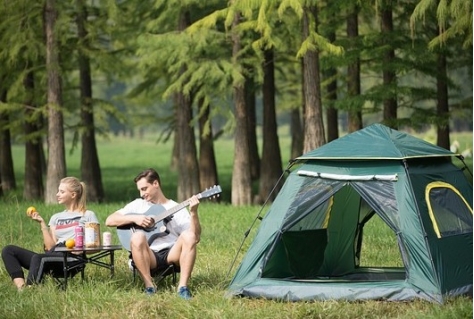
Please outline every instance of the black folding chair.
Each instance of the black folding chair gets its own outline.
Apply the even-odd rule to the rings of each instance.
[[[41,261],[37,276],[37,282],[39,283],[43,282],[45,276],[51,276],[64,290],[66,286],[66,278],[72,278],[79,273],[81,273],[81,280],[84,280],[84,271],[86,266],[84,262],[73,257],[68,257],[67,260],[68,266],[68,270],[66,274],[64,268],[64,257],[60,256],[50,256],[46,257],[42,257]]]
[[[156,285],[158,286],[160,282],[164,280],[167,276],[172,276],[172,281],[173,285],[176,285],[177,277],[177,273],[181,272],[180,271],[179,267],[173,264],[169,264],[166,268],[153,271],[152,272],[151,274],[154,280]],[[133,281],[135,281],[137,274],[137,269],[133,261],[133,260],[130,259],[130,267],[132,268],[133,274]]]
[[[171,275],[172,279],[173,285],[176,285],[177,278],[177,273],[180,273],[180,268],[174,264],[170,264],[166,268],[152,271],[151,275],[154,279],[156,285],[157,285],[168,276]],[[148,245],[151,245],[156,238],[162,237],[167,235],[170,231],[167,231],[154,234],[148,238]],[[137,269],[134,263],[132,257],[131,252],[129,256],[130,262],[130,266],[133,272],[133,280],[135,281]],[[163,221],[165,225],[171,220],[172,216],[164,219]]]

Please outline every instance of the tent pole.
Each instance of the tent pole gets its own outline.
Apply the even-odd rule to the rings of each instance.
[[[464,169],[466,169],[470,174],[472,178],[473,176],[473,175],[469,168],[466,164],[464,160],[464,156],[460,155],[459,154],[458,159],[463,163],[464,167]]]
[[[250,226],[248,230],[244,233],[244,237],[231,264],[227,273],[226,278],[229,277],[230,273],[243,246],[243,245],[251,230],[255,224],[257,220],[262,220],[261,214],[264,208],[267,204],[277,186],[283,178],[286,173],[288,173],[291,167],[295,162],[295,160],[292,160],[288,165],[281,175],[278,180],[275,184],[273,188],[270,192],[265,201],[262,205],[257,215]]]

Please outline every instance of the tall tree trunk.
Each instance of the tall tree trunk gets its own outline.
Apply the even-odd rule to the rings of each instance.
[[[339,138],[339,131],[338,110],[334,105],[337,100],[337,69],[331,67],[324,75],[331,79],[327,86],[327,92],[328,106],[326,110],[327,134],[327,141],[330,142]]]
[[[0,188],[2,191],[8,191],[16,189],[16,182],[14,174],[14,170],[12,153],[11,146],[11,135],[10,130],[8,127],[9,120],[9,116],[6,111],[0,111],[0,173],[1,179]],[[7,90],[2,89],[0,93],[0,102],[6,102],[7,96]]]
[[[291,154],[290,152],[291,160],[303,154],[304,140],[304,136],[305,128],[304,130],[305,107],[305,87],[304,83],[305,79],[304,72],[304,63],[303,59],[300,60],[301,76],[301,110],[302,116],[299,108],[293,108],[291,112],[291,138],[292,136],[291,145]]]
[[[300,112],[300,108],[293,108],[290,113],[291,121],[290,125],[291,135],[291,159],[295,158],[302,155],[303,145],[304,139],[303,130]]]
[[[326,91],[326,98],[327,102],[326,115],[327,137],[327,142],[333,141],[339,137],[338,111],[334,104],[337,100],[337,70],[335,67],[331,67],[322,72],[324,78],[323,82],[327,82]],[[336,27],[335,18],[335,14],[332,14],[328,21],[331,26],[327,26],[328,30],[325,35],[328,40],[333,44],[336,40],[336,35],[335,31]]]
[[[173,146],[172,150],[171,157],[170,169],[174,171],[178,169],[180,163],[179,154],[179,142],[180,138],[179,136],[179,132],[175,123],[171,124],[173,125],[172,130],[174,131],[173,140]],[[177,107],[178,101],[176,93],[173,98],[174,106],[175,120],[177,117]]]
[[[178,182],[177,197],[179,201],[183,201],[195,194],[200,192],[200,186],[199,167],[197,159],[197,154],[195,136],[193,127],[191,127],[191,122],[193,117],[192,110],[192,102],[190,97],[181,92],[177,94],[177,127],[179,139],[179,152],[180,164],[178,167]],[[185,30],[190,24],[190,14],[188,10],[180,13],[178,25],[178,30],[181,31]]]
[[[245,91],[246,104],[248,109],[248,122],[249,150],[250,164],[251,180],[258,180],[260,176],[260,159],[258,150],[257,137],[257,127],[256,112],[255,89],[255,82],[252,75],[245,77],[244,91]],[[249,66],[247,70],[251,75],[253,73]]]
[[[321,93],[319,59],[319,51],[307,51],[303,58],[303,78],[305,110],[304,115],[304,141],[303,154],[325,144],[325,138],[322,112]],[[317,8],[314,6],[304,7],[303,20],[303,39],[305,39],[310,35],[310,31],[313,25],[316,32],[317,30]]]
[[[396,82],[396,75],[394,71],[392,71],[395,58],[395,51],[393,47],[391,47],[391,40],[393,32],[393,20],[392,9],[389,4],[384,4],[385,6],[381,11],[381,26],[383,43],[384,47],[388,47],[383,56],[383,85],[388,92],[392,92],[390,97],[385,98],[383,102],[383,120],[384,124],[394,129],[398,129],[397,118],[397,102],[395,90]]]
[[[43,171],[42,160],[44,156],[42,149],[42,141],[38,133],[41,128],[41,120],[35,120],[31,116],[36,106],[33,105],[34,101],[34,76],[33,72],[28,72],[23,82],[27,98],[26,98],[25,103],[26,107],[25,112],[25,118],[24,131],[27,138],[25,142],[25,172],[24,181],[23,198],[27,200],[37,200],[43,198],[44,194],[43,179]]]
[[[276,111],[275,102],[275,87],[274,64],[274,53],[273,49],[268,49],[264,51],[264,64],[263,68],[264,72],[263,85],[263,140],[261,168],[261,175],[259,187],[259,195],[256,203],[262,204],[270,194],[269,200],[273,201],[281,188],[282,183],[276,184],[282,174],[282,162],[278,136],[277,129]],[[275,190],[272,194],[271,191],[275,186]]]
[[[212,186],[219,184],[215,154],[214,147],[212,124],[210,116],[210,105],[204,106],[202,100],[199,101],[200,116],[199,121],[199,138],[200,142],[199,157],[200,189],[206,189]]]
[[[361,113],[362,105],[354,99],[360,95],[361,90],[360,87],[360,60],[358,52],[357,55],[348,66],[348,96],[351,101],[348,113],[348,131],[353,132],[362,128],[362,111]],[[358,50],[357,48],[356,41],[358,37],[358,9],[356,4],[354,4],[351,12],[349,12],[347,19],[347,33],[351,46],[350,51]]]
[[[232,180],[231,203],[236,206],[243,205],[251,205],[251,182],[249,149],[248,134],[248,111],[245,99],[245,92],[243,84],[234,84],[233,90],[234,94],[235,114],[236,123],[235,136],[234,158],[233,167]],[[237,67],[238,62],[237,60],[241,47],[240,36],[237,29],[240,22],[240,13],[235,13],[232,29],[232,54],[234,63]]]
[[[437,117],[444,120],[442,123],[437,124],[437,145],[446,149],[450,150],[449,119],[449,107],[448,96],[447,73],[447,63],[445,53],[440,51],[437,55],[437,68],[438,72],[437,77]]]
[[[83,129],[82,138],[81,165],[81,172],[82,180],[87,184],[87,196],[89,201],[100,202],[104,201],[104,192],[102,184],[102,180],[100,167],[95,137],[94,115],[92,99],[92,82],[91,77],[90,62],[87,56],[83,52],[80,46],[78,54],[80,77],[81,120]],[[87,47],[87,32],[84,25],[87,18],[87,11],[83,0],[77,0],[77,17],[76,21],[78,29],[78,37],[80,42]]]
[[[46,52],[46,66],[48,78],[48,90],[47,94],[48,108],[48,155],[47,176],[45,198],[45,203],[57,203],[56,197],[57,189],[61,179],[66,176],[66,168],[63,121],[62,106],[62,93],[58,50],[55,29],[57,17],[56,5],[55,0],[46,0],[45,13]]]

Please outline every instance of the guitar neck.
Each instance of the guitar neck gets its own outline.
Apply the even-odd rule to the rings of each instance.
[[[157,216],[157,222],[161,221],[170,216],[174,214],[180,210],[186,207],[190,204],[190,199],[188,199],[177,205],[165,211],[158,215]]]
[[[180,210],[190,205],[191,198],[188,198],[188,199],[173,207],[163,212],[158,215],[157,216],[156,222],[158,222],[174,214]],[[215,195],[220,193],[222,191],[220,187],[220,186],[217,185],[210,189],[196,195],[195,196],[199,199],[204,198],[208,198]]]

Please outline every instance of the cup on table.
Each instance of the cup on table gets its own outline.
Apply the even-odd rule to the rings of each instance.
[[[111,233],[109,232],[105,232],[103,233],[102,244],[104,246],[111,246],[112,239],[111,237]]]

